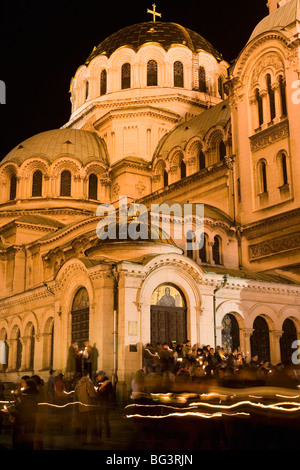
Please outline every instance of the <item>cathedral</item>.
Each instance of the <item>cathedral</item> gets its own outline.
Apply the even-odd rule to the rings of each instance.
[[[269,14],[259,22],[236,59],[231,64],[199,33],[177,23],[164,22],[154,3],[147,11],[147,21],[127,26],[104,39],[93,49],[71,79],[70,90],[71,110],[69,120],[62,127],[31,136],[11,150],[0,162],[0,342],[4,351],[0,358],[0,379],[18,383],[21,376],[30,372],[47,379],[50,368],[68,374],[70,349],[76,344],[81,355],[88,348],[93,351],[92,370],[104,370],[125,395],[130,388],[132,374],[143,367],[143,351],[147,344],[191,341],[192,345],[240,349],[249,358],[255,355],[274,364],[290,360],[300,333],[300,190],[296,184],[300,175],[300,117],[298,96],[300,67],[300,0],[268,0]],[[199,217],[201,221],[201,237],[195,236]],[[186,231],[184,208],[190,209]]]

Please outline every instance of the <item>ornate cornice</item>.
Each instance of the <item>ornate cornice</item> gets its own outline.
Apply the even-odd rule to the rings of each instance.
[[[249,260],[254,261],[271,256],[289,251],[295,250],[300,248],[300,232],[296,232],[288,235],[275,238],[257,243],[249,246]]]
[[[289,124],[287,119],[273,125],[268,128],[257,133],[249,137],[250,141],[251,150],[253,153],[272,144],[289,136]]]

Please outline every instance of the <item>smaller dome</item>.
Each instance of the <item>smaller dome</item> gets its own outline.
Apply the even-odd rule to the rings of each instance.
[[[33,157],[40,157],[44,158],[50,163],[62,155],[75,158],[83,164],[87,164],[89,161],[98,160],[107,165],[108,163],[108,156],[105,143],[96,133],[88,131],[76,129],[56,129],[37,134],[29,138],[18,145],[5,156],[1,163],[14,162],[20,165],[26,160]]]
[[[120,261],[131,260],[156,254],[175,253],[182,254],[182,249],[178,247],[167,233],[159,227],[137,219],[130,216],[126,222],[119,221],[116,225],[113,221],[108,227],[106,225],[100,228],[97,233],[99,239],[95,245],[85,251],[87,258],[96,259],[112,259]],[[137,239],[132,238],[133,232],[138,235]],[[101,239],[102,235],[108,238]]]
[[[228,98],[184,123],[180,123],[172,130],[163,137],[159,143],[155,152],[153,159],[158,155],[162,156],[166,158],[172,149],[176,147],[180,147],[184,150],[188,142],[193,138],[197,136],[203,140],[208,131],[212,128],[216,126],[224,128],[228,123],[231,117],[231,113]]]
[[[285,28],[290,25],[297,21],[300,21],[300,0],[289,0],[286,4],[276,10],[261,20],[258,24],[254,29],[250,37],[248,43],[260,35],[267,32],[276,30],[285,33]]]

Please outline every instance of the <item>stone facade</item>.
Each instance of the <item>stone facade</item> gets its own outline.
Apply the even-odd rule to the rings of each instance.
[[[153,339],[153,293],[166,287],[174,288],[183,302],[177,311],[184,314],[183,334],[195,345],[222,345],[224,341],[224,318],[229,315],[236,320],[238,344],[248,357],[258,349],[256,318],[262,319],[266,325],[269,360],[274,364],[287,359],[285,345],[298,338],[300,329],[299,294],[299,190],[296,183],[299,171],[299,111],[292,98],[299,69],[299,45],[286,31],[293,33],[293,24],[284,31],[276,27],[277,15],[286,19],[294,0],[290,0],[276,8],[270,1],[270,17],[275,28],[258,25],[234,64],[230,66],[204,39],[178,25],[148,22],[146,34],[157,34],[155,41],[138,44],[122,43],[124,33],[100,44],[76,73],[71,84],[72,111],[69,121],[61,128],[28,138],[4,157],[0,165],[0,340],[6,343],[8,351],[7,362],[1,366],[4,380],[17,380],[28,370],[46,378],[50,367],[66,372],[69,346],[74,339],[88,340],[95,353],[94,369],[103,369],[121,385],[129,387],[132,374],[143,365],[143,347]],[[115,209],[120,222],[120,203],[126,196],[129,210],[145,207],[159,226],[170,221],[170,233],[157,239],[132,240],[118,236],[113,240],[100,240],[97,231],[103,218],[98,207],[104,203]],[[203,245],[189,250],[181,226],[184,204],[203,206]],[[153,206],[163,204],[178,211],[170,216],[153,211]],[[84,292],[85,304],[74,307],[79,292]],[[131,33],[146,27],[142,24],[131,26]],[[192,214],[189,224],[196,231],[196,220]],[[159,28],[168,28],[168,35],[158,34]],[[166,37],[172,37],[172,43],[166,45]],[[292,329],[286,330],[287,320]]]

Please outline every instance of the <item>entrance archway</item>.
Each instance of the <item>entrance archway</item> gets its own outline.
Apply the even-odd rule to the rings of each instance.
[[[281,361],[284,363],[290,363],[291,361],[292,355],[294,351],[294,348],[292,348],[292,344],[296,339],[297,341],[297,330],[295,324],[291,318],[286,318],[286,319],[283,323],[282,329],[283,333],[280,339],[280,343]]]
[[[222,322],[222,329],[221,333],[222,341],[222,346],[225,348],[229,348],[232,350],[238,349],[240,345],[239,325],[237,319],[232,313],[228,313],[223,317]]]
[[[72,330],[71,335],[72,343],[77,342],[80,349],[84,347],[84,343],[89,340],[89,297],[86,288],[80,287],[76,293],[73,300],[71,313],[72,319]]]
[[[187,338],[187,313],[186,302],[184,296],[178,287],[170,283],[165,283],[158,286],[153,292],[151,300],[151,344],[164,343],[171,345],[172,341],[175,341],[179,344],[183,344]]]
[[[251,336],[251,353],[252,357],[257,355],[259,361],[270,361],[270,347],[269,332],[269,328],[267,323],[265,319],[261,316],[257,316],[254,321],[253,326],[254,331]]]

